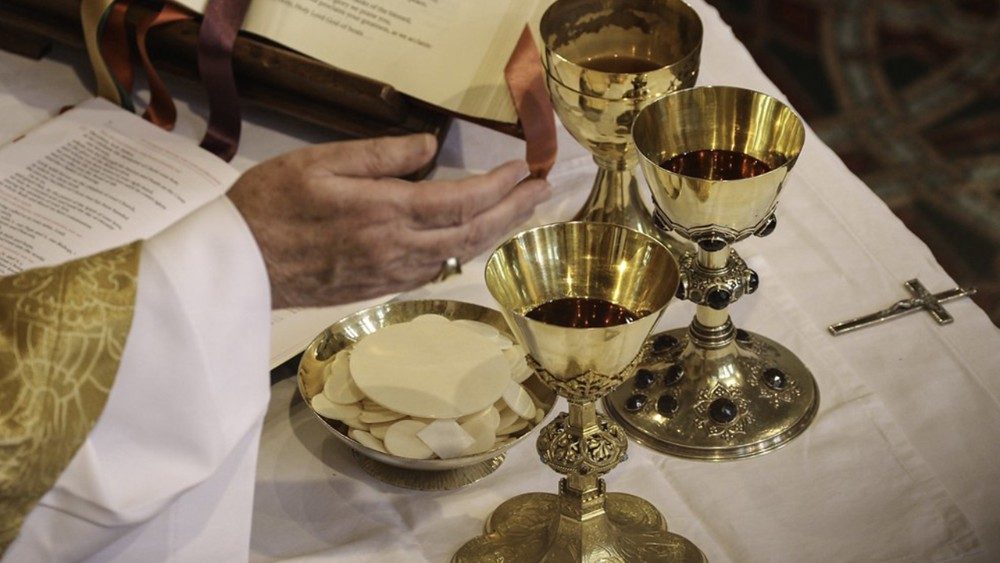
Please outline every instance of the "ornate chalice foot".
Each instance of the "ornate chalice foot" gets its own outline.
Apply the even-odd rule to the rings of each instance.
[[[487,520],[484,535],[467,543],[455,557],[456,562],[506,561],[587,562],[621,561],[664,562],[701,562],[706,560],[702,552],[689,540],[668,531],[662,516],[650,503],[636,496],[619,493],[607,493],[600,518],[589,514],[587,519],[563,518],[561,496],[547,493],[529,493],[512,498],[499,506]]]
[[[594,403],[634,371],[639,353],[649,333],[678,287],[677,264],[663,246],[640,233],[612,225],[579,222],[550,225],[521,233],[500,247],[487,263],[487,283],[519,342],[528,350],[536,373],[542,382],[569,401],[569,412],[560,414],[541,431],[536,445],[542,461],[562,476],[558,495],[539,493],[521,495],[501,504],[487,520],[484,534],[466,543],[454,556],[455,562],[563,562],[704,561],[703,553],[689,541],[668,531],[663,516],[648,502],[632,495],[607,493],[603,476],[625,459],[628,442],[623,429],[611,419],[596,412]]]
[[[701,551],[687,539],[667,531],[666,520],[652,504],[634,495],[606,492],[605,483],[600,477],[626,458],[627,438],[619,425],[595,411],[593,402],[571,403],[569,413],[562,413],[542,430],[538,442],[538,450],[543,462],[566,477],[560,481],[559,494],[533,493],[518,496],[501,504],[486,521],[485,534],[465,544],[454,558],[454,562],[508,561],[585,562],[622,562],[643,561],[700,562],[706,560]]]
[[[568,131],[592,153],[599,168],[588,199],[573,220],[612,223],[630,228],[657,239],[679,257],[689,245],[657,228],[641,197],[634,173],[637,161],[630,134],[632,120],[642,107],[666,93],[693,86],[697,77],[703,28],[696,13],[681,0],[559,0],[547,9],[540,23],[540,32],[545,45],[544,62],[547,88],[558,116]]]
[[[677,296],[697,303],[696,316],[689,327],[655,335],[647,345],[635,377],[604,398],[606,410],[637,442],[676,456],[710,460],[738,459],[767,452],[788,442],[807,428],[818,409],[819,392],[811,373],[791,351],[770,339],[734,327],[727,310],[730,303],[757,290],[759,278],[729,245],[750,235],[767,236],[776,226],[774,211],[782,183],[799,155],[804,138],[804,127],[796,115],[782,103],[764,94],[735,88],[702,87],[671,94],[647,106],[636,119],[633,134],[662,224],[697,244],[697,251],[685,253],[679,264],[682,272]]]
[[[735,459],[761,454],[781,446],[808,428],[818,408],[819,392],[811,373],[795,355],[779,343],[757,334],[737,328],[732,342],[715,351],[710,360],[702,347],[693,344],[688,329],[675,329],[652,336],[635,376],[605,398],[606,411],[638,442],[659,451],[681,457],[710,460]]]

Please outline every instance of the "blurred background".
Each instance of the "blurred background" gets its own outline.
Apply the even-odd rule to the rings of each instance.
[[[960,285],[978,287],[977,302],[1000,327],[1000,79],[1000,0],[710,0],[772,81],[776,83],[814,130],[932,251],[939,262]]]

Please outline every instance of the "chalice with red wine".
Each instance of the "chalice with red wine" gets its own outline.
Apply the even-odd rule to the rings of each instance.
[[[547,87],[556,112],[567,131],[593,155],[598,171],[589,196],[573,220],[614,223],[657,238],[679,256],[683,243],[655,227],[652,215],[643,203],[635,176],[637,160],[630,133],[633,119],[642,107],[667,93],[694,85],[698,71],[703,30],[700,20],[692,8],[679,0],[558,0],[545,11],[540,23],[540,36],[545,46],[544,59]]]
[[[632,136],[653,198],[660,224],[697,245],[697,250],[685,253],[680,260],[681,277],[677,297],[696,303],[696,313],[689,327],[652,335],[634,377],[604,398],[606,410],[633,439],[656,450],[683,457],[710,460],[736,459],[764,453],[787,443],[810,424],[818,408],[819,392],[810,370],[789,350],[771,339],[732,325],[727,306],[758,288],[759,278],[730,245],[752,235],[766,236],[776,228],[775,208],[782,186],[801,152],[806,132],[800,118],[781,101],[759,92],[729,87],[700,87],[672,93],[646,106],[635,119]]]
[[[510,561],[515,562],[612,562],[705,561],[702,552],[690,541],[669,531],[662,515],[651,503],[635,495],[607,492],[603,476],[625,459],[628,441],[619,425],[595,409],[595,403],[632,373],[645,341],[678,287],[677,262],[663,244],[636,231],[606,223],[569,222],[539,227],[518,234],[495,250],[486,267],[486,283],[519,343],[527,350],[536,373],[545,384],[569,402],[569,408],[541,430],[536,447],[543,462],[561,475],[559,494],[535,493],[521,494],[501,504],[487,519],[484,534],[467,542],[454,556],[454,562]]]

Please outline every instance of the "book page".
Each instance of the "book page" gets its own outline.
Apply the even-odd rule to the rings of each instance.
[[[243,27],[245,31],[257,34],[343,70],[391,85],[397,90],[456,113],[506,123],[516,123],[517,117],[505,81],[503,71],[516,43],[536,4],[533,0],[252,0]],[[206,0],[178,0],[184,5],[198,12],[204,11]]]
[[[83,103],[0,148],[0,276],[35,267],[54,264],[152,236],[209,201],[224,194],[239,174],[231,167],[189,140],[167,133],[135,115],[99,98]]]
[[[311,308],[292,308],[273,311],[271,317],[271,340],[270,367],[273,369],[304,350],[312,340],[328,327],[341,319],[359,311],[379,304],[392,299],[391,295],[368,300],[329,307]]]

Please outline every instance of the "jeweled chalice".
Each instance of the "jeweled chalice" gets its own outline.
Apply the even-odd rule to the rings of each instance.
[[[454,556],[456,562],[505,561],[546,562],[704,561],[703,553],[689,541],[668,531],[662,515],[649,502],[632,495],[606,492],[602,477],[624,459],[628,440],[619,425],[595,411],[595,402],[630,375],[644,342],[676,290],[678,279],[677,263],[663,245],[635,231],[609,224],[573,222],[554,224],[522,232],[502,245],[487,261],[486,282],[519,343],[528,351],[540,380],[569,401],[569,413],[562,413],[541,430],[537,446],[543,462],[565,477],[560,481],[559,494],[531,493],[517,496],[501,504],[486,521],[485,534],[466,543]]]
[[[548,8],[541,19],[540,34],[545,46],[544,62],[547,87],[557,115],[573,137],[592,153],[599,170],[588,199],[574,220],[619,224],[657,238],[677,253],[682,243],[655,227],[651,214],[643,203],[634,174],[637,160],[630,133],[633,119],[639,110],[653,100],[669,92],[693,86],[697,76],[702,38],[702,25],[695,12],[681,0],[558,0]]]
[[[634,139],[661,223],[698,246],[680,259],[681,280],[677,296],[698,304],[691,326],[652,336],[636,376],[605,398],[606,409],[634,439],[657,450],[684,457],[713,460],[741,458],[770,451],[801,433],[811,422],[817,410],[819,393],[811,373],[791,351],[766,337],[733,327],[727,305],[757,289],[759,279],[730,245],[751,235],[767,236],[776,226],[774,213],[780,191],[804,144],[805,128],[795,112],[776,99],[758,92],[728,87],[699,87],[671,94],[645,107],[634,121]]]

